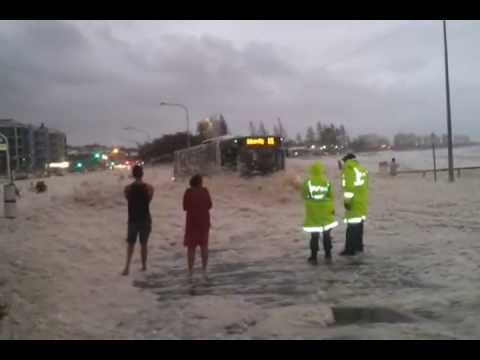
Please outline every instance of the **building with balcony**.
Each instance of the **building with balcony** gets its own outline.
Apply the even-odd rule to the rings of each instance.
[[[10,161],[11,169],[16,172],[30,172],[34,166],[35,160],[34,138],[33,133],[33,127],[16,121],[12,119],[0,119],[0,132],[7,137],[9,145]]]
[[[9,144],[10,159],[11,169],[17,173],[28,173],[34,171],[38,171],[45,170],[50,162],[58,162],[65,161],[67,148],[66,145],[66,135],[59,131],[52,129],[48,129],[43,123],[39,128],[10,119],[0,119],[0,132],[8,138]]]

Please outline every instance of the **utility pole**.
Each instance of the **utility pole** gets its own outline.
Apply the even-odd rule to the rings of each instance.
[[[436,184],[437,180],[437,174],[436,157],[435,141],[435,137],[433,133],[431,135],[432,153],[433,159],[434,177],[434,181]]]
[[[449,78],[448,59],[447,39],[446,30],[446,20],[443,20],[444,45],[445,59],[445,66],[446,88],[446,95],[447,117],[447,128],[448,150],[448,164],[449,182],[454,182],[454,170],[453,151],[452,130],[451,117],[450,94]]]

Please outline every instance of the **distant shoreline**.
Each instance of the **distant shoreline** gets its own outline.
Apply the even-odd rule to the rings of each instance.
[[[429,146],[416,147],[400,148],[395,148],[393,147],[389,149],[370,150],[362,151],[357,151],[354,153],[360,154],[364,154],[368,153],[373,154],[391,151],[396,152],[420,151],[425,151],[430,150],[431,152],[432,148],[431,145]],[[471,147],[480,146],[480,143],[468,143],[470,144],[458,145],[454,145],[453,148],[466,148]],[[435,150],[443,149],[447,149],[447,146],[443,145],[437,145]]]
[[[432,146],[430,145],[428,146],[417,147],[399,148],[391,148],[391,151],[402,152],[402,151],[423,150],[431,150]],[[463,148],[479,146],[480,144],[480,143],[468,143],[470,144],[454,145],[453,144],[453,148]],[[444,145],[436,145],[435,148],[438,149],[445,149],[449,147],[445,145]]]

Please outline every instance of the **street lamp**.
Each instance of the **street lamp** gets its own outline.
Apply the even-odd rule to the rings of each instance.
[[[161,102],[160,105],[163,106],[171,106],[180,107],[184,110],[186,114],[187,132],[187,148],[191,147],[190,146],[189,126],[189,113],[188,109],[185,105],[173,103]]]
[[[453,152],[452,129],[451,119],[450,96],[449,76],[448,63],[447,37],[446,32],[446,20],[443,20],[444,45],[445,57],[445,66],[446,88],[446,95],[447,117],[447,127],[448,149],[448,164],[449,182],[454,182],[454,173]]]
[[[142,133],[146,135],[148,139],[149,142],[153,141],[152,140],[151,136],[147,131],[134,127],[129,126],[127,127],[122,128],[122,130],[130,131],[134,131]]]

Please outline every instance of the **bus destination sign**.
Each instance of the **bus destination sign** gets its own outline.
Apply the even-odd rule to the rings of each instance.
[[[246,145],[249,146],[272,146],[276,145],[276,141],[275,137],[247,137],[246,140]]]

